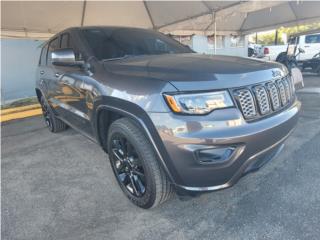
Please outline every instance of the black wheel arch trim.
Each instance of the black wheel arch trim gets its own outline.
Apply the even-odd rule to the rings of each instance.
[[[123,100],[116,99],[112,97],[105,97],[109,99],[99,103],[95,103],[96,107],[93,113],[93,121],[96,138],[101,146],[103,145],[99,131],[99,117],[100,113],[104,110],[116,112],[121,115],[129,118],[143,130],[143,132],[150,142],[161,164],[171,183],[176,184],[177,182],[181,182],[178,174],[171,163],[169,155],[166,150],[156,129],[151,120],[145,111],[139,106],[133,103]],[[112,104],[104,104],[107,102]]]
[[[35,91],[36,91],[36,95],[39,102],[39,104],[41,100],[41,96],[42,96],[46,102],[50,106],[49,102],[48,101],[47,97],[44,92],[40,87],[36,86]],[[40,97],[38,95],[38,91],[39,91],[41,95]]]

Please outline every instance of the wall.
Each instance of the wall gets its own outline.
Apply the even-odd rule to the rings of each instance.
[[[13,39],[0,39],[1,49],[1,104],[17,99],[35,96],[35,75],[41,49],[39,47],[42,43],[42,41],[31,40]]]
[[[248,51],[248,38],[246,35],[244,38],[244,42],[243,46],[239,47],[233,47],[231,44],[231,37],[229,36],[224,36],[224,47],[218,48],[217,47],[216,53],[219,55],[227,55],[234,56],[247,57]],[[208,45],[208,41],[206,36],[204,36],[196,35],[192,37],[192,46],[193,50],[200,53],[213,54],[214,54],[214,49],[210,49]]]
[[[209,52],[207,37],[205,36],[195,35],[193,36],[192,37],[192,49],[198,53],[204,53],[208,54]]]

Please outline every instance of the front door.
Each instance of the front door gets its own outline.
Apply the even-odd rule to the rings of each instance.
[[[51,63],[50,54],[53,51],[59,48],[73,48],[70,39],[68,32],[61,35],[61,44],[58,37],[59,45],[58,48],[56,42],[49,43],[48,58],[48,78],[50,78],[50,85],[51,93],[49,97],[50,102],[59,118],[63,120],[72,127],[76,128],[88,135],[92,135],[91,126],[85,105],[86,99],[85,92],[83,89],[83,80],[87,75],[84,70],[77,66],[56,66]],[[68,40],[65,39],[67,35]]]

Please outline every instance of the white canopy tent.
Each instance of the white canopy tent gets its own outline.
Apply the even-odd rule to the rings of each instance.
[[[53,34],[68,27],[75,26],[101,25],[128,26],[157,29],[163,32],[180,35],[197,33],[209,35],[214,34],[245,34],[262,30],[274,29],[279,26],[287,26],[310,22],[320,21],[320,1],[5,1],[1,1],[1,37],[28,38],[48,38]]]

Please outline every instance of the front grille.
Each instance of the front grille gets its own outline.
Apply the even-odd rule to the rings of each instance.
[[[294,97],[294,91],[290,77],[286,77],[275,81],[271,81],[261,84],[249,86],[239,89],[235,89],[233,92],[235,98],[240,108],[245,119],[250,120],[257,119],[266,115],[270,114],[283,108],[291,102]]]

